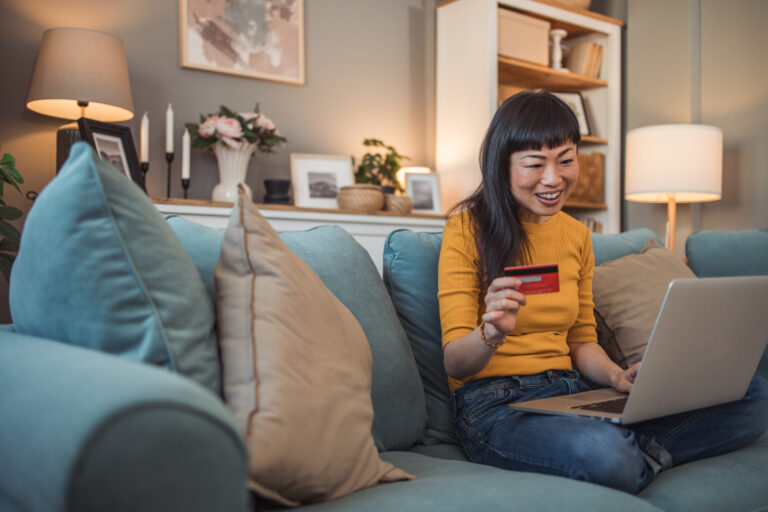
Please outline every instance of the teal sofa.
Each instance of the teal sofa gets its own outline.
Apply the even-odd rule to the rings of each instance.
[[[385,248],[383,281],[365,251],[340,228],[325,227],[282,235],[287,244],[314,269],[330,289],[357,317],[372,340],[375,329],[373,392],[374,418],[373,433],[382,458],[417,476],[417,480],[381,485],[337,500],[301,507],[318,511],[358,511],[587,510],[594,511],[713,510],[750,511],[768,509],[768,434],[738,452],[681,466],[663,473],[637,497],[592,484],[550,476],[502,470],[469,462],[455,441],[450,401],[442,361],[436,293],[436,275],[441,235],[396,231],[389,235]],[[170,371],[44,337],[17,333],[12,326],[3,326],[0,337],[0,511],[211,511],[280,510],[277,506],[246,492],[247,454],[228,410],[217,395],[191,379]],[[209,293],[213,291],[213,272],[223,234],[178,217],[166,219],[195,264]],[[593,235],[597,263],[640,251],[654,233],[637,230],[617,235]],[[704,233],[693,235],[687,259],[710,270],[712,260],[742,269],[737,254]],[[765,273],[764,250],[754,264],[753,272]],[[768,358],[764,357],[758,372],[768,377]],[[747,244],[743,258],[752,258],[755,247]],[[359,307],[360,287],[369,302]],[[406,345],[392,342],[405,332]],[[765,229],[753,235],[768,240]]]

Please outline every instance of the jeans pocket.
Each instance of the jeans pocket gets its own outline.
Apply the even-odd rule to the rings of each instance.
[[[474,396],[470,399],[461,400],[457,400],[457,418],[467,424],[470,424],[477,420],[496,407],[509,403],[514,402],[518,394],[517,390],[512,388],[499,389],[489,390],[481,396]]]

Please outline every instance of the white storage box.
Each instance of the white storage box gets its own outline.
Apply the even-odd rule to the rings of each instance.
[[[551,24],[547,21],[525,15],[503,8],[498,8],[498,51],[500,55],[528,61],[545,66],[549,66],[549,35]]]

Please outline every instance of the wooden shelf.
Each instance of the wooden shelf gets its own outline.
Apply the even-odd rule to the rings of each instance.
[[[513,84],[518,87],[529,89],[543,88],[552,91],[577,92],[590,89],[608,86],[607,81],[552,69],[548,67],[509,57],[498,55],[498,74],[499,82],[505,84]]]
[[[606,139],[588,135],[585,135],[581,137],[581,143],[596,144],[607,144],[608,140]]]
[[[572,209],[595,210],[607,210],[608,208],[607,204],[603,203],[574,202],[567,201],[563,207]]]

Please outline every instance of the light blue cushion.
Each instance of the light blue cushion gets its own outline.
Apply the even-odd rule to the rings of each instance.
[[[418,233],[405,229],[390,232],[385,242],[383,278],[414,353],[424,385],[428,418],[423,442],[427,444],[442,443],[458,443],[455,431],[454,416],[443,361],[439,307],[437,296],[437,275],[442,233]]]
[[[768,227],[767,228],[738,231],[699,231],[690,235],[686,241],[686,256],[688,260],[688,264],[697,276],[702,277],[768,275]]]
[[[745,447],[726,454],[683,464],[659,474],[654,482],[640,493],[638,496],[667,511],[695,511],[699,512],[740,511],[764,511],[768,509],[768,433]]]
[[[365,332],[372,350],[373,362],[372,397],[374,412],[372,432],[378,450],[406,449],[420,440],[426,421],[426,413],[423,388],[410,346],[376,268],[367,252],[344,230],[335,226],[322,226],[305,231],[280,233],[281,238],[291,250],[307,263],[329,289],[355,316]],[[181,217],[169,217],[168,222],[177,233],[198,267],[204,282],[213,282],[214,256],[219,253],[224,234],[221,230],[205,227]]]
[[[333,501],[305,506],[302,510],[317,512],[375,511],[380,512],[429,511],[449,512],[502,511],[558,511],[563,510],[601,512],[660,512],[657,508],[632,495],[597,485],[549,475],[511,471],[463,461],[439,459],[411,452],[387,452],[381,454],[381,458],[419,477],[415,480],[385,484],[363,490]],[[280,510],[277,506],[266,510]]]
[[[654,232],[648,229],[643,228],[626,231],[618,234],[603,234],[591,233],[596,266],[608,261],[614,260],[631,254],[638,253],[646,246],[651,238],[655,239],[660,245],[664,245]]]
[[[133,360],[164,367],[192,378],[218,395],[220,388],[220,367],[214,333],[214,307],[194,265],[176,236],[145,194],[121,173],[100,159],[86,143],[73,145],[69,158],[58,175],[40,194],[28,215],[11,277],[9,296],[10,308],[16,332],[37,336],[103,351]]]

